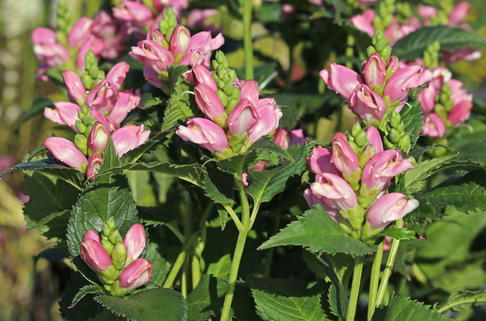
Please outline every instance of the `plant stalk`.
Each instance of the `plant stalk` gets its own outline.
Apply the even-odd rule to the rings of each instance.
[[[347,313],[346,316],[346,321],[354,321],[355,319],[356,312],[359,295],[363,266],[364,257],[358,257],[355,261],[355,266],[354,266],[352,283]]]
[[[254,78],[253,65],[253,59],[252,38],[252,34],[251,30],[252,26],[252,0],[243,0],[243,18],[244,40],[244,54],[245,70],[245,74],[246,80],[251,80]]]
[[[388,283],[396,257],[398,250],[399,245],[401,240],[393,239],[389,255],[387,261],[380,284],[376,300],[376,304],[375,305],[376,307],[380,306],[383,301],[383,300]]]
[[[163,285],[164,288],[171,288],[185,260],[187,254],[186,250],[183,250],[178,256],[171,269]]]
[[[379,244],[379,245],[373,261],[371,272],[370,283],[369,295],[368,308],[367,321],[371,321],[373,315],[375,310],[376,304],[375,306],[376,299],[379,283],[381,266],[384,248],[384,241]]]

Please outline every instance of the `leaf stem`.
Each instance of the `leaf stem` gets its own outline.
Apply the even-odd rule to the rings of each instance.
[[[368,308],[367,321],[371,321],[373,315],[375,310],[375,305],[379,282],[381,266],[384,248],[384,241],[379,244],[379,245],[373,261],[371,272],[370,283],[369,295]]]
[[[349,300],[348,308],[346,316],[346,321],[354,321],[358,302],[361,279],[363,269],[363,265],[364,257],[357,257],[355,260],[355,264],[353,272],[353,276],[351,290]]]
[[[236,226],[239,232],[240,231],[244,228],[243,227],[242,224],[236,213],[232,207],[228,205],[223,205],[223,206],[232,219]]]
[[[437,310],[435,310],[439,313],[442,313],[452,308],[452,307],[464,304],[471,304],[484,303],[486,302],[486,298],[483,299],[479,298],[469,297],[471,298],[464,298],[461,300],[455,301],[437,308]]]
[[[253,59],[252,38],[252,34],[251,30],[252,26],[252,0],[243,0],[243,18],[244,40],[244,52],[245,70],[245,74],[246,80],[250,80],[254,78],[253,65]]]
[[[167,277],[163,285],[163,288],[171,288],[184,262],[187,255],[187,251],[183,250],[178,256]]]
[[[380,284],[377,296],[375,305],[376,307],[380,306],[383,300],[385,292],[387,288],[388,283],[396,257],[398,250],[399,245],[401,241],[397,239],[393,239],[391,247],[387,261]]]

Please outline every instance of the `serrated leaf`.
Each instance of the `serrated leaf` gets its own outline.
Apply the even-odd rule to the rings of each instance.
[[[146,249],[145,258],[152,263],[152,278],[150,282],[155,285],[162,286],[165,280],[170,269],[170,263],[162,257],[159,251],[158,245],[152,242],[147,245]]]
[[[235,203],[234,198],[233,192],[234,192],[233,188],[228,188],[229,186],[233,186],[233,177],[230,175],[223,172],[217,170],[213,170],[208,172],[204,174],[204,181],[203,188],[206,196],[216,203],[224,205],[231,205]]]
[[[422,57],[424,52],[428,46],[435,42],[439,42],[441,46],[441,50],[449,50],[462,47],[469,47],[478,48],[486,45],[486,39],[482,37],[470,30],[447,26],[433,26],[429,27],[423,27],[409,34],[398,41],[393,47],[393,54],[404,60],[412,60]]]
[[[387,228],[381,233],[382,235],[391,237],[394,239],[402,240],[406,240],[415,239],[416,237],[416,232],[414,231],[408,230],[404,228],[394,227],[396,226],[392,226]]]
[[[227,285],[224,281],[205,275],[200,281],[196,288],[187,296],[188,311],[188,321],[201,321],[219,315]]]
[[[289,152],[293,159],[293,161],[289,161],[278,167],[263,171],[249,171],[249,175],[248,180],[250,185],[247,190],[255,202],[262,203],[271,201],[274,196],[282,192],[285,188],[288,179],[295,175],[299,175],[306,169],[306,161],[309,150],[307,145],[302,146],[298,145],[289,146]]]
[[[317,288],[309,290],[305,288],[304,284],[298,283],[296,281],[280,279],[259,279],[250,282],[252,289],[251,291],[256,304],[257,315],[265,321],[294,321],[298,320],[305,321],[328,321],[321,306],[321,295]]]
[[[447,310],[460,311],[466,308],[470,308],[473,306],[486,303],[486,290],[479,290],[477,291],[459,291],[452,293],[446,302],[442,305],[436,308],[439,312],[443,312]]]
[[[423,121],[423,115],[421,109],[421,105],[416,97],[411,99],[411,104],[405,104],[403,108],[400,113],[401,119],[403,122],[405,127],[404,131],[410,135],[410,141],[412,146],[414,146],[418,139],[420,133],[422,129]]]
[[[293,157],[288,151],[283,149],[274,142],[270,137],[266,136],[264,136],[256,142],[251,146],[250,150],[261,151],[265,151],[272,152],[283,157],[284,158],[293,161]]]
[[[171,92],[168,101],[167,106],[164,112],[163,122],[161,130],[164,132],[169,131],[176,127],[179,123],[183,121],[189,117],[193,116],[193,112],[190,107],[191,103],[191,96],[189,92],[190,88],[188,83],[184,79],[183,77],[179,77],[176,82],[174,88]]]
[[[256,153],[250,151],[249,153],[240,154],[235,156],[218,162],[218,168],[223,171],[236,176],[240,176],[247,171],[249,164],[253,162],[256,158]]]
[[[94,297],[97,302],[117,315],[122,316],[130,320],[141,321],[187,321],[187,305],[185,300],[181,294],[171,289],[150,289],[145,291],[134,294],[126,298],[115,297],[106,295]]]
[[[284,246],[288,245],[301,246],[314,253],[324,253],[333,254],[340,253],[349,254],[355,256],[362,256],[373,252],[375,248],[350,237],[337,225],[322,207],[317,207],[307,211],[299,219],[292,222],[284,228],[278,233],[262,244],[259,248],[261,250],[279,246]]]
[[[97,182],[90,184],[86,190],[81,194],[72,211],[67,230],[67,241],[70,254],[74,257],[79,255],[79,246],[86,231],[89,229],[99,232],[102,230],[104,224],[109,217],[114,217],[116,226],[123,235],[136,220],[137,212],[136,207],[123,176],[109,178],[114,182],[111,184]]]
[[[143,108],[147,108],[159,105],[161,105],[163,100],[159,97],[155,96],[153,92],[144,92],[141,98],[141,100],[140,104]]]
[[[445,317],[434,311],[430,309],[426,306],[419,302],[411,301],[407,298],[402,298],[394,297],[387,308],[383,308],[379,309],[375,315],[372,320],[375,321],[416,321],[420,320],[427,321],[451,321],[451,319]]]
[[[448,145],[459,152],[459,159],[466,160],[472,160],[480,163],[484,165],[486,164],[486,124],[478,120],[468,121],[467,126],[460,127],[455,129],[448,138]]]
[[[91,285],[86,285],[81,288],[74,297],[70,306],[70,308],[74,307],[77,303],[83,299],[86,295],[91,294],[101,294],[103,293],[103,289],[98,285],[90,284]]]

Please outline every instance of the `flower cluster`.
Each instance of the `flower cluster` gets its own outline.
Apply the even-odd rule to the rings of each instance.
[[[213,62],[213,66],[216,71],[212,73],[205,67],[201,65],[194,67],[192,71],[192,79],[195,85],[194,92],[196,105],[206,118],[193,118],[188,121],[187,126],[180,126],[176,132],[179,137],[186,141],[190,141],[197,144],[213,153],[216,157],[225,158],[245,151],[255,142],[262,137],[271,133],[277,129],[282,114],[273,98],[259,98],[260,92],[258,85],[255,81],[237,81],[234,71],[228,69],[226,60],[223,54],[219,52]]]
[[[122,1],[119,6],[112,9],[115,17],[137,27],[146,27],[151,25],[154,21],[158,19],[160,13],[169,9],[172,9],[180,19],[183,10],[187,8],[190,0],[149,0],[142,3],[138,1]]]
[[[426,89],[419,93],[419,101],[425,117],[422,134],[430,137],[439,138],[445,135],[447,128],[458,126],[468,119],[473,106],[472,95],[466,92],[462,87],[462,82],[451,78],[451,72],[442,67],[438,67],[433,72],[434,77]]]
[[[315,176],[315,180],[303,194],[310,208],[320,203],[331,217],[339,223],[347,231],[356,237],[367,239],[381,230],[391,222],[401,218],[413,210],[418,206],[418,201],[414,199],[408,200],[406,195],[398,193],[387,193],[387,190],[395,176],[412,168],[412,160],[403,158],[400,150],[384,150],[382,140],[378,131],[375,127],[370,127],[365,131],[357,123],[348,136],[340,132],[336,133],[332,141],[332,148],[316,147],[308,159],[308,167]],[[362,229],[364,223],[363,235],[354,234]]]
[[[160,21],[152,26],[147,34],[146,39],[139,42],[136,47],[132,47],[130,54],[134,59],[142,63],[144,67],[143,72],[146,79],[149,83],[156,87],[161,88],[168,79],[168,67],[174,65],[188,65],[192,66],[201,65],[209,67],[211,53],[223,45],[224,41],[222,34],[219,34],[213,39],[210,32],[200,32],[191,36],[190,31],[184,26],[177,24],[177,20],[174,12],[168,8]]]
[[[62,125],[68,125],[76,134],[74,143],[65,138],[57,137],[47,138],[44,144],[54,157],[71,167],[81,170],[88,178],[93,180],[103,161],[103,154],[111,137],[117,154],[120,156],[144,143],[148,139],[150,131],[144,129],[143,125],[139,126],[133,125],[120,126],[129,112],[138,106],[141,97],[130,90],[121,89],[129,69],[129,64],[122,62],[112,67],[104,79],[94,79],[87,77],[85,83],[75,72],[68,70],[63,72],[63,77],[71,102],[54,102],[55,109],[48,108],[44,109],[44,116],[52,121]],[[89,84],[92,89],[88,91],[84,83]],[[91,70],[96,69],[92,64]]]
[[[146,259],[140,257],[146,245],[146,235],[143,225],[139,224],[133,224],[128,231],[123,240],[115,225],[113,216],[106,222],[101,235],[91,229],[86,232],[80,245],[80,257],[98,276],[104,287],[111,295],[120,296],[127,294],[149,282],[152,278],[152,263]]]
[[[384,46],[380,48],[384,55],[376,51],[371,53],[368,59],[363,65],[362,76],[347,67],[334,63],[330,64],[330,70],[321,70],[320,75],[330,89],[336,92],[348,101],[350,109],[363,120],[369,124],[378,124],[384,117],[386,113],[394,110],[399,111],[408,98],[409,91],[422,86],[429,81],[431,76],[430,72],[419,65],[401,65],[397,57],[393,56],[389,57],[389,47]],[[373,40],[377,47],[379,47],[383,37],[376,35]]]

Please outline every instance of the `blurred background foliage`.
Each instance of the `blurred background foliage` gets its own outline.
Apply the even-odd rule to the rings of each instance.
[[[22,160],[22,156],[40,145],[54,127],[38,113],[46,106],[36,97],[46,97],[54,101],[64,99],[51,83],[36,80],[38,62],[33,55],[30,37],[31,30],[38,26],[55,27],[55,21],[57,0],[0,0],[0,171]],[[22,178],[20,174],[6,176],[0,182],[0,320],[60,320],[57,299],[69,273],[65,263],[57,254],[49,252],[49,240],[43,238],[36,230],[26,231],[22,213]],[[307,16],[290,23],[281,19],[279,1],[255,1],[259,16],[253,27],[255,53],[257,65],[255,78],[261,82],[274,80],[276,86],[285,92],[311,93],[307,99],[307,110],[322,108],[323,101],[316,93],[319,87],[316,80],[318,71],[329,61],[342,54],[345,49],[344,28],[332,24],[330,19],[309,20]],[[408,265],[406,254],[402,255],[402,273],[409,275],[405,269],[412,269],[417,282],[416,293],[403,293],[403,295],[421,296],[425,285],[440,290],[430,295],[440,295],[440,291],[451,291],[458,288],[480,287],[486,283],[484,237],[486,222],[483,213],[465,217],[460,213],[451,213],[447,221],[432,224],[427,231],[430,242],[412,254],[419,258],[418,264]],[[239,17],[237,0],[193,0],[190,7],[218,7],[220,12],[207,21],[222,31],[227,39],[225,47],[231,64],[236,68],[243,67],[243,53],[241,49],[242,27]],[[483,49],[482,59],[472,62],[462,61],[455,64],[452,68],[478,99],[486,100],[486,49]],[[341,119],[330,112],[324,112],[326,117],[319,117],[306,123],[307,134],[317,137],[320,142],[327,143],[336,128],[348,127],[343,122],[350,121],[352,116],[341,115]],[[73,21],[84,15],[91,16],[101,8],[109,5],[108,1],[94,0],[67,1]],[[486,37],[486,0],[471,0],[472,8],[469,19],[473,28]],[[295,105],[296,101],[294,96],[285,93],[275,95],[280,105]],[[474,274],[474,284],[464,285],[464,274]],[[459,312],[459,320],[473,320],[469,312]],[[306,0],[285,2],[304,6],[310,5]],[[311,82],[305,80],[307,71],[313,71]],[[138,200],[140,204],[149,204],[154,200]],[[321,39],[324,32],[335,39]],[[286,123],[282,126],[294,127],[292,123]],[[332,126],[333,130],[318,130]],[[30,112],[40,106],[35,114]]]

